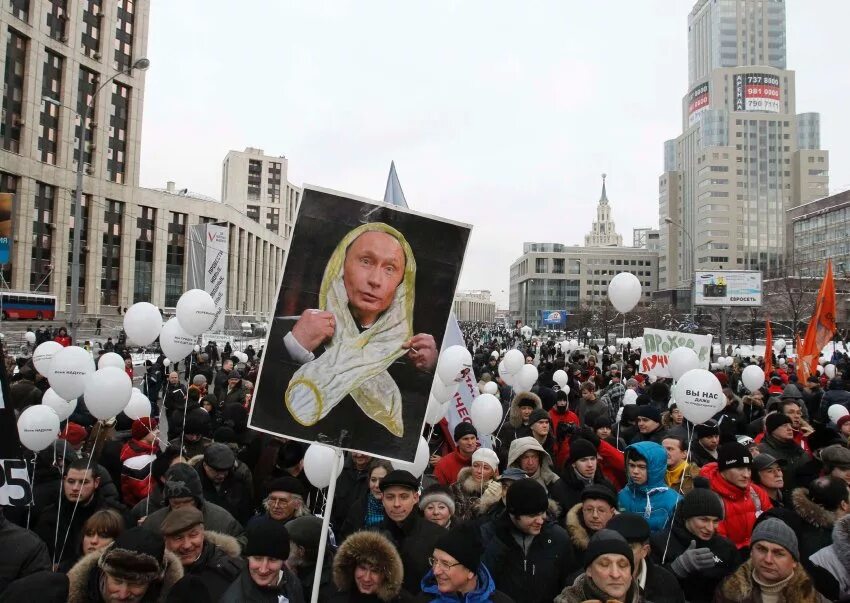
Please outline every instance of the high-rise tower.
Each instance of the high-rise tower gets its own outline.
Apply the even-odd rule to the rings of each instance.
[[[786,69],[785,6],[783,0],[697,0],[688,18],[689,88],[682,101],[682,135],[664,144],[664,171],[659,180],[659,219],[660,230],[659,289],[691,288],[695,270],[732,269],[760,269],[768,275],[783,269],[785,243],[785,209],[828,194],[828,153],[820,149],[819,113],[796,113],[794,71]]]
[[[605,180],[606,180],[606,174],[602,174],[603,183],[601,196],[597,208],[597,218],[592,224],[592,229],[585,237],[585,247],[622,246],[622,237],[616,232],[615,225],[611,218],[611,208],[607,196]]]

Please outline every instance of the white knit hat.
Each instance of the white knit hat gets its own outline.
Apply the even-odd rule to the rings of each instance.
[[[483,462],[490,466],[495,472],[498,472],[499,462],[498,456],[493,450],[486,448],[479,448],[472,454],[471,463],[473,464],[478,461]]]

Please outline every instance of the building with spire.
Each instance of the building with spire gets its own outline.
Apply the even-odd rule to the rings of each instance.
[[[606,174],[602,174],[602,191],[597,208],[597,218],[592,224],[591,231],[585,237],[585,247],[606,247],[611,246],[622,247],[622,236],[616,232],[615,225],[611,217],[611,207],[607,197],[606,184]]]

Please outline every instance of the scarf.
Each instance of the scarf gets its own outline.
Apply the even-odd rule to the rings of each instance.
[[[625,595],[622,600],[615,599],[607,593],[599,588],[589,577],[586,577],[583,585],[584,595],[587,599],[610,602],[615,601],[623,603],[630,603],[634,597],[634,581]]]
[[[364,523],[364,527],[371,527],[380,523],[385,519],[384,509],[381,501],[375,499],[371,493],[367,493],[367,510]]]
[[[401,391],[386,370],[394,361],[408,352],[400,346],[414,334],[412,324],[416,265],[411,248],[401,233],[384,223],[369,223],[354,229],[345,236],[334,251],[325,269],[319,296],[319,308],[333,313],[336,319],[336,332],[325,345],[325,351],[316,359],[303,365],[295,372],[285,393],[285,405],[294,419],[304,426],[312,426],[322,419],[349,394],[367,416],[380,424],[397,437],[403,437],[402,402]],[[350,311],[343,278],[345,255],[350,245],[364,232],[382,232],[394,237],[402,247],[406,262],[402,281],[397,288],[391,305],[372,326],[362,332]]]
[[[787,577],[781,581],[771,585],[768,585],[759,580],[754,569],[751,575],[753,580],[759,587],[762,597],[762,603],[777,603],[779,600],[783,590],[790,582],[794,576],[793,572]]]
[[[680,484],[681,484],[683,475],[688,466],[687,461],[682,461],[681,463],[672,469],[667,468],[665,480],[667,484],[670,488],[674,488],[678,490]]]

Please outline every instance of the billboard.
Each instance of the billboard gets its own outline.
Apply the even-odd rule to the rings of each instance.
[[[678,347],[687,347],[692,349],[698,356],[701,368],[709,369],[711,352],[712,336],[646,328],[644,331],[639,368],[640,373],[662,378],[668,378],[672,377],[669,367],[669,354]]]
[[[188,280],[189,288],[201,288],[211,295],[216,305],[216,319],[211,328],[212,332],[224,330],[226,307],[227,280],[229,260],[229,230],[227,225],[219,225],[211,223],[190,226],[189,265]]]
[[[688,125],[689,127],[698,122],[704,112],[709,106],[709,83],[705,82],[698,85],[691,90],[687,96],[688,108]]]
[[[762,306],[762,275],[760,271],[743,271],[717,270],[715,271],[697,271],[695,275],[695,305],[706,306]]]
[[[0,265],[6,264],[11,262],[12,228],[13,202],[14,195],[10,193],[0,193]]]
[[[540,323],[546,325],[566,325],[567,318],[567,314],[566,310],[540,310]]]
[[[734,111],[754,111],[776,113],[781,112],[781,99],[780,78],[775,75],[760,73],[744,73],[734,75]]]

